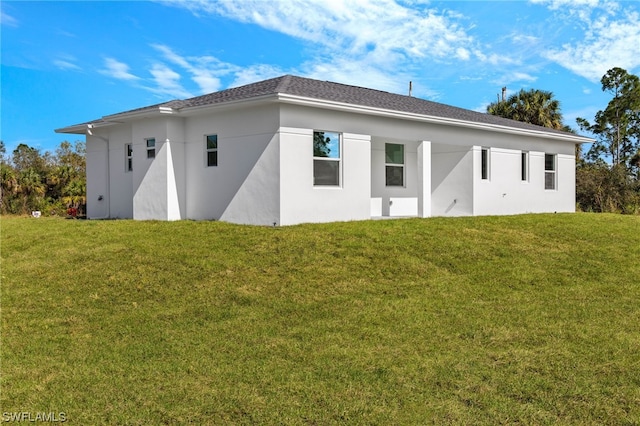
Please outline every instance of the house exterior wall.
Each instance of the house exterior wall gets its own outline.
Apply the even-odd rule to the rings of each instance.
[[[432,213],[432,197],[431,193],[432,183],[431,169],[432,159],[432,143],[429,141],[423,141],[418,145],[417,152],[418,189],[418,217],[429,217]]]
[[[531,137],[525,135],[517,137],[505,134],[487,134],[479,133],[472,141],[474,145],[473,150],[473,215],[495,215],[524,213],[575,212],[575,149],[573,144]],[[556,155],[556,190],[545,190],[544,179],[544,153]],[[481,150],[483,146],[490,148],[489,179],[485,180],[481,179]],[[521,181],[521,154],[524,150],[529,153],[529,181]]]
[[[521,180],[521,150],[490,148],[490,174],[489,179],[485,180],[480,179],[481,155],[481,147],[475,146],[473,150],[474,160],[474,215],[485,215],[530,213],[575,212],[575,160],[573,155],[561,154],[554,152],[546,152],[556,155],[556,190],[546,190],[544,179],[545,172],[544,168],[545,152],[539,151],[529,151],[529,178],[526,182]]]
[[[324,222],[367,219],[373,216],[451,216],[509,214],[529,212],[575,211],[575,165],[574,144],[524,135],[517,135],[388,117],[377,117],[354,112],[272,102],[247,106],[225,106],[177,116],[168,114],[95,129],[87,137],[87,210],[89,218],[182,219],[211,219],[262,225],[288,225],[305,222]],[[318,187],[313,184],[313,130],[342,133],[341,182],[340,187]],[[385,181],[385,143],[403,144],[405,152],[405,173],[403,187],[387,187]],[[544,153],[556,155],[556,190],[544,190]],[[218,136],[218,166],[207,167],[205,137],[213,134]],[[481,178],[481,147],[490,147],[490,179]],[[529,152],[529,175],[526,183],[521,180],[520,166],[522,150]],[[130,142],[133,147],[133,172],[126,172],[125,147]],[[155,138],[155,159],[147,159],[146,138]]]
[[[133,218],[133,184],[132,173],[126,171],[125,144],[131,143],[131,127],[127,125],[120,125],[103,129],[93,129],[91,133],[87,135],[86,142],[87,151],[86,156],[87,165],[86,169],[87,177],[87,216],[94,219],[109,218]]]
[[[166,156],[167,172],[167,218],[170,220],[177,220],[186,218],[186,175],[185,171],[186,167],[185,156],[185,119],[174,117],[166,119],[166,138],[162,147]]]
[[[308,128],[280,128],[279,134],[280,146],[280,197],[281,225],[289,225],[306,222],[326,222],[370,219],[370,200],[371,186],[368,172],[371,167],[371,145],[369,136],[342,132],[341,175],[340,185],[335,187],[314,186],[313,167],[313,130],[340,131],[332,128],[324,128],[321,122],[318,127]]]
[[[300,126],[318,129],[331,129],[368,135],[372,136],[371,177],[371,215],[417,214],[419,185],[413,185],[422,173],[431,173],[431,216],[495,215],[534,212],[575,212],[575,160],[573,143],[518,134],[513,134],[385,117],[377,117],[351,112],[315,109],[297,106],[283,105],[281,124],[288,126]],[[385,188],[384,183],[384,142],[405,144],[407,167],[407,188]],[[557,190],[549,191],[544,189],[544,153],[557,154]],[[432,149],[429,170],[419,170],[416,164],[419,141],[430,141]],[[491,180],[483,181],[480,175],[480,148],[491,147]],[[530,153],[530,178],[528,184],[523,184],[520,177],[520,153],[524,150]],[[392,208],[393,203],[403,207],[395,212]]]
[[[379,216],[418,216],[418,158],[417,154],[419,142],[412,141],[375,137],[372,140],[371,165],[371,182],[372,216],[377,216],[373,213],[380,212]],[[404,186],[386,186],[385,157],[385,143],[399,144],[404,146]]]
[[[432,180],[431,198],[432,216],[468,216],[473,214],[473,176],[472,171],[474,166],[472,147],[459,145],[448,145],[440,144],[432,144],[431,176]]]
[[[212,219],[240,223],[267,225],[280,222],[279,191],[279,167],[278,110],[276,105],[228,110],[185,118],[185,159],[186,167],[185,172],[186,216],[191,219]],[[206,136],[215,134],[218,138],[218,166],[207,167],[205,146]]]
[[[170,150],[169,135],[167,131],[167,118],[160,117],[152,119],[138,120],[132,124],[132,138],[134,163],[133,172],[133,219],[148,220],[152,219],[161,220],[175,219],[169,216],[169,202],[168,197],[170,172],[167,164],[172,158]],[[155,158],[148,158],[146,141],[150,138],[155,138]]]
[[[109,168],[110,146],[109,141],[105,135],[99,135],[95,134],[86,136],[86,172],[87,180],[86,187],[87,195],[86,200],[87,218],[105,218],[109,217],[109,177],[110,173]],[[101,195],[103,199],[99,199]]]
[[[110,181],[108,183],[109,190],[104,202],[108,209],[108,215],[105,217],[118,218],[133,218],[133,172],[126,172],[126,163],[125,144],[131,143],[131,125],[121,125],[116,127],[108,128],[109,150],[109,156],[108,160]],[[89,167],[87,167],[87,172],[89,171]]]

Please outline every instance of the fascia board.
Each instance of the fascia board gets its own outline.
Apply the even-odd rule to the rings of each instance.
[[[109,122],[114,122],[114,119],[120,121],[125,120],[129,120],[148,117],[152,117],[164,114],[176,114],[179,112],[171,108],[163,107],[159,107],[152,109],[145,109],[140,111],[136,111],[120,113],[109,115],[102,117],[103,120]]]
[[[65,127],[53,130],[57,133],[78,134],[87,134],[88,130],[101,128],[106,127],[117,124],[121,124],[119,122],[109,121],[105,121],[104,119],[100,119],[100,121],[97,121],[80,124]]]
[[[163,115],[168,115],[187,116],[204,111],[223,108],[230,108],[236,106],[242,106],[261,103],[267,101],[277,99],[273,93],[265,95],[232,101],[226,101],[218,103],[207,104],[177,109],[166,107],[161,107],[139,111],[128,112],[115,114],[103,117],[104,121],[123,120],[129,120],[148,117],[157,117]]]
[[[75,125],[69,126],[62,128],[54,129],[54,132],[58,133],[73,134],[86,134],[87,126],[86,124],[82,125]]]
[[[186,116],[204,112],[204,111],[243,106],[247,106],[260,104],[268,102],[272,102],[277,100],[277,94],[267,94],[265,95],[231,101],[226,101],[218,103],[208,104],[190,107],[184,107],[179,110],[180,115]]]
[[[433,116],[366,106],[348,104],[339,102],[309,98],[299,96],[284,94],[279,94],[278,100],[284,103],[323,108],[370,115],[424,122],[436,124],[470,128],[481,130],[537,137],[558,140],[574,143],[590,143],[595,141],[590,138],[576,135],[555,133],[528,129],[522,129],[487,123],[480,123],[450,118]]]
[[[101,119],[91,122],[59,128],[54,130],[57,133],[82,134],[86,134],[88,129],[99,128],[123,123],[124,122],[140,118],[160,116],[166,114],[176,114],[179,112],[171,108],[163,107],[156,108],[139,111],[120,113],[104,116]]]
[[[244,99],[190,107],[185,107],[178,110],[166,107],[161,107],[136,111],[120,113],[104,116],[98,121],[69,126],[55,130],[56,133],[87,134],[88,124],[93,128],[104,127],[142,118],[146,118],[157,117],[165,115],[173,115],[186,116],[196,114],[204,111],[239,106],[244,106],[263,103],[269,101],[274,101],[278,99],[274,93],[261,96]]]

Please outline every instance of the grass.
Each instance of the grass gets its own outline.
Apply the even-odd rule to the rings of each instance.
[[[560,214],[505,217],[409,219],[266,228],[207,222],[78,221],[57,219],[3,218],[1,224],[1,412],[63,412],[71,424],[424,424],[640,424],[640,216]]]

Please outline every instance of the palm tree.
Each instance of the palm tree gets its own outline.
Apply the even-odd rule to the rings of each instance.
[[[23,213],[27,213],[30,210],[38,209],[41,200],[44,196],[46,192],[46,186],[43,182],[42,176],[33,168],[28,168],[19,172],[18,181],[23,199]]]
[[[63,189],[63,194],[62,201],[69,207],[76,209],[80,209],[86,202],[86,181],[82,180],[72,180]]]
[[[9,212],[10,199],[17,194],[20,189],[15,171],[11,166],[2,162],[0,165],[0,210],[3,214]]]
[[[534,89],[526,91],[523,89],[517,93],[510,96],[505,100],[500,100],[490,104],[487,108],[488,113],[494,115],[536,125],[560,130],[564,130],[566,126],[563,123],[563,119],[560,110],[560,102],[553,98],[553,92]]]

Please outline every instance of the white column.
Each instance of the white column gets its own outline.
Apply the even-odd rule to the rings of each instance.
[[[419,145],[417,151],[418,197],[418,217],[431,217],[431,141],[422,141]]]
[[[166,152],[167,180],[167,220],[181,220],[181,216],[177,180],[178,176],[176,176],[176,165],[180,165],[180,161],[175,164],[174,152],[178,147],[168,139],[166,139],[163,148]],[[177,169],[178,173],[180,173],[181,169]]]

